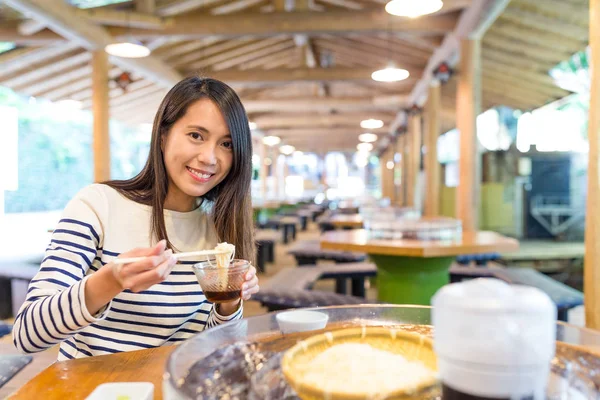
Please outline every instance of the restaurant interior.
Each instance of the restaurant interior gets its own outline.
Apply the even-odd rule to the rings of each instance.
[[[600,215],[595,208],[600,201],[600,0],[0,0],[0,398],[33,399],[600,399]],[[79,353],[62,360],[60,340],[44,341],[43,351],[23,351],[17,342],[48,330],[40,306],[27,325],[28,306],[44,268],[61,269],[48,249],[65,234],[63,210],[82,189],[94,183],[134,178],[145,167],[161,101],[179,81],[190,76],[217,79],[232,87],[246,110],[252,146],[250,188],[255,253],[252,259],[261,289],[242,301],[244,317],[197,331],[178,342],[113,351],[93,349],[77,339],[88,327],[74,333]],[[205,294],[206,277],[192,263],[182,263]],[[113,327],[119,345],[134,343],[127,333]],[[142,313],[131,322],[150,327]],[[113,307],[104,323],[120,315]]]

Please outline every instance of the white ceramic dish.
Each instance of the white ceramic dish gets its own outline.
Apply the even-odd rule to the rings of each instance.
[[[295,310],[297,311],[289,311],[278,313],[276,316],[277,321],[282,332],[286,334],[297,332],[301,332],[324,329],[328,321],[328,315],[317,311]]]
[[[154,384],[147,382],[117,382],[115,383],[107,383],[99,385],[85,400],[152,400],[154,397]]]

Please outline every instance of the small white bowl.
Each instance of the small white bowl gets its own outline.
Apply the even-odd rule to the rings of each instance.
[[[289,311],[278,313],[276,316],[281,331],[285,334],[317,330],[324,329],[328,321],[328,315],[324,313],[315,311],[295,310],[297,311]]]
[[[85,400],[115,400],[120,398],[125,398],[133,400],[152,400],[154,396],[154,384],[147,382],[119,382],[115,383],[107,383],[99,385],[95,389]]]

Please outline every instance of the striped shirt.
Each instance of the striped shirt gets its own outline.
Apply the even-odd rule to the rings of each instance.
[[[41,351],[60,342],[59,360],[151,348],[184,340],[207,328],[242,317],[243,307],[228,317],[219,315],[211,303],[207,301],[189,265],[202,260],[180,260],[166,280],[137,294],[125,289],[106,306],[94,315],[90,314],[85,305],[85,284],[89,276],[122,253],[137,247],[151,247],[150,227],[151,207],[131,201],[106,185],[94,184],[83,189],[69,202],[54,232],[39,271],[30,283],[26,299],[15,320],[13,331],[13,342],[19,350],[29,353]],[[205,210],[200,207],[193,211],[184,213],[165,210],[165,223],[170,240],[179,252],[213,248],[217,242],[214,226]]]

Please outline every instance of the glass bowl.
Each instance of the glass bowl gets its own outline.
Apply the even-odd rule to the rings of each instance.
[[[241,298],[241,292],[244,278],[250,267],[250,263],[245,260],[233,259],[228,268],[221,268],[217,267],[216,260],[211,260],[197,263],[192,266],[194,272],[207,300],[213,303],[220,303],[233,301]]]
[[[250,390],[249,394],[239,394],[238,397],[253,400],[267,400],[298,399],[286,383],[280,368],[282,354],[301,340],[327,331],[366,326],[389,327],[432,337],[431,307],[403,305],[355,305],[326,307],[308,310],[327,314],[328,320],[325,329],[283,335],[277,319],[277,312],[230,322],[207,330],[180,344],[168,358],[162,386],[163,395],[166,400],[182,399],[189,400],[199,398],[197,388],[188,388],[186,382],[195,365],[206,368],[204,377],[210,377],[211,393],[203,392],[204,399],[218,399],[217,386],[223,380],[223,389],[239,391]],[[578,327],[557,321],[556,341],[556,355],[551,363],[551,373],[546,395],[548,400],[600,400],[600,332]],[[424,400],[440,400],[441,389],[437,387]],[[231,372],[241,372],[245,379],[230,382],[224,378],[233,378]],[[219,380],[214,381],[215,371],[222,375]],[[247,370],[251,366],[256,366],[257,371]]]

